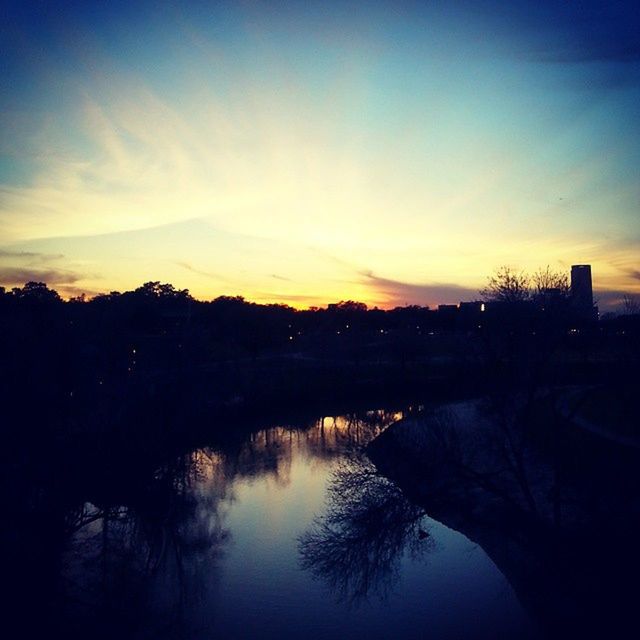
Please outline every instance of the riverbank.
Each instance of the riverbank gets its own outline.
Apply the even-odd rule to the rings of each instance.
[[[628,583],[640,565],[640,557],[633,539],[640,531],[640,482],[637,455],[592,441],[593,435],[565,422],[551,424],[531,423],[532,416],[540,417],[539,411],[527,416],[526,403],[522,398],[497,406],[486,398],[434,407],[391,426],[366,449],[379,471],[396,483],[411,500],[425,509],[428,514],[481,545],[514,587],[522,602],[552,638],[579,631],[585,638],[628,623],[634,609],[629,607]],[[535,424],[543,434],[530,432]]]

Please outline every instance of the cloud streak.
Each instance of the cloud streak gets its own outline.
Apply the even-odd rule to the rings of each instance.
[[[65,255],[61,254],[49,254],[37,252],[5,249],[0,248],[0,259],[6,259],[4,258],[44,261],[49,261],[63,259]]]
[[[175,264],[180,267],[186,270],[201,276],[215,280],[226,282],[228,282],[228,278],[216,273],[211,272],[197,268],[187,262],[180,261],[176,261]]]

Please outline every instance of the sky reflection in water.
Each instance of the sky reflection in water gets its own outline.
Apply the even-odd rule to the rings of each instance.
[[[360,449],[398,415],[381,412],[323,419],[307,428],[278,427],[254,433],[241,444],[224,451],[198,449],[170,471],[174,497],[161,518],[149,504],[105,520],[99,519],[78,531],[66,557],[66,609],[76,623],[91,610],[100,610],[114,627],[133,629],[136,637],[241,638],[421,637],[458,638],[528,636],[532,628],[510,585],[479,546],[433,520],[405,500],[400,491],[377,474]]]

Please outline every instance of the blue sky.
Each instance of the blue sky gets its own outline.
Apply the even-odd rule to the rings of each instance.
[[[473,298],[489,274],[502,263],[531,270],[543,265],[566,270],[571,263],[590,263],[604,305],[616,305],[623,292],[639,293],[640,223],[640,11],[634,2],[459,2],[287,3],[283,2],[191,3],[4,3],[1,23],[0,126],[0,283],[10,287],[27,279],[45,280],[67,295],[132,288],[149,279],[169,281],[203,298],[236,293],[258,301],[282,301],[301,306],[350,298],[384,306],[408,303],[433,304]]]

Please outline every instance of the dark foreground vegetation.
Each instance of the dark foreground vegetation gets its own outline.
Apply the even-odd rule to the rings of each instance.
[[[637,414],[640,356],[640,316],[632,314],[602,321],[576,316],[562,287],[550,286],[532,295],[500,290],[501,282],[484,293],[485,302],[435,310],[413,306],[384,311],[349,301],[301,312],[282,305],[257,305],[229,296],[203,303],[165,283],[149,282],[132,292],[65,301],[40,282],[0,294],[1,406],[0,497],[5,518],[0,544],[16,600],[38,597],[39,575],[57,573],[45,564],[60,561],[59,549],[67,535],[124,503],[146,509],[175,506],[176,461],[198,446],[242,438],[259,417],[262,425],[359,407],[373,408],[391,405],[431,406],[482,396],[484,412],[494,416],[481,444],[466,442],[452,418],[418,418],[419,443],[407,451],[397,426],[371,446],[371,457],[415,502],[491,550],[517,538],[519,563],[515,569],[496,551],[493,559],[515,583],[528,585],[520,591],[536,612],[549,612],[548,603],[531,596],[531,585],[543,590],[560,557],[567,558],[558,583],[570,592],[576,585],[567,581],[582,557],[566,555],[567,548],[582,550],[599,539],[597,532],[611,522],[612,540],[620,540],[621,532],[638,531]],[[545,567],[532,577],[530,566]],[[86,513],[87,501],[99,511]]]
[[[258,305],[236,297],[221,297],[209,302],[196,301],[186,290],[175,290],[171,285],[149,282],[134,291],[101,295],[89,301],[77,298],[64,303],[56,292],[37,282],[6,292],[0,288],[0,345],[3,354],[2,391],[23,411],[49,411],[64,420],[87,401],[93,405],[100,396],[152,390],[164,384],[194,388],[202,398],[201,385],[207,385],[206,402],[220,406],[245,403],[267,395],[322,392],[322,379],[328,376],[332,392],[339,393],[343,383],[350,386],[377,379],[388,385],[401,378],[401,385],[455,375],[456,379],[476,380],[507,373],[506,368],[518,362],[535,365],[531,375],[578,376],[594,372],[618,375],[631,370],[638,356],[639,315],[628,315],[597,322],[572,314],[568,300],[556,287],[539,294],[537,303],[521,294],[517,283],[515,291],[485,290],[486,303],[465,303],[456,308],[401,307],[387,311],[350,301],[299,311],[284,305]]]

